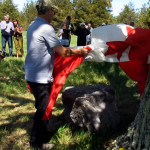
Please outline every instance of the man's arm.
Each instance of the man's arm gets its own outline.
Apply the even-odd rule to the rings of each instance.
[[[59,54],[59,55],[64,57],[76,55],[83,55],[83,56],[87,55],[89,51],[88,50],[83,48],[77,49],[73,49],[69,47],[64,47],[60,45],[60,46],[53,47],[53,50]]]

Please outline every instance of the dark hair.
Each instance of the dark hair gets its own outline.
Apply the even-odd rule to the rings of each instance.
[[[13,23],[15,20],[18,24],[18,20],[17,19],[13,19]]]
[[[66,22],[63,22],[61,25],[62,28],[64,25],[67,25]]]
[[[133,21],[129,23],[131,24],[129,25],[134,26],[134,22]]]
[[[67,20],[71,20],[71,16],[67,16],[66,18]]]
[[[18,20],[17,19],[13,19],[12,23],[13,21],[13,25],[15,21],[16,21],[18,25]]]
[[[47,6],[41,7],[38,6],[40,5],[36,5],[36,8],[39,16],[40,15],[44,14],[51,8],[45,7]]]

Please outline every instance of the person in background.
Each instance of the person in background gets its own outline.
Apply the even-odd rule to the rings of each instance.
[[[72,23],[71,22],[71,16],[67,16],[65,21],[64,22],[66,25],[66,29],[68,30],[69,38],[69,45],[70,47],[71,38],[71,34],[75,33],[74,32],[74,27]]]
[[[133,27],[135,26],[134,22],[132,20],[129,25]]]
[[[85,46],[86,44],[86,36],[90,34],[90,31],[89,30],[85,28],[85,23],[80,23],[80,27],[78,27],[76,31],[75,30],[74,34],[77,35],[77,46]]]
[[[91,35],[93,28],[92,29],[92,24],[89,22],[87,26],[87,28],[90,32],[90,34],[86,36],[86,45],[92,44],[91,43]]]
[[[106,24],[107,23],[102,23],[101,27],[102,26],[105,26]]]
[[[149,29],[150,29],[150,22],[147,23],[149,24],[147,24]]]
[[[18,24],[18,20],[17,19],[13,19],[14,31],[14,35],[13,33],[14,37],[14,41],[16,50],[16,55],[17,59],[19,56],[19,52],[21,52],[22,57],[24,57],[23,42],[23,35],[22,37],[23,30],[22,26]]]
[[[34,22],[34,23],[31,24],[27,30],[27,53],[25,61],[25,79],[30,87],[32,91],[35,98],[35,105],[36,111],[34,117],[33,125],[30,138],[30,145],[32,148],[39,149],[50,149],[55,145],[48,143],[52,134],[49,130],[49,124],[50,120],[43,120],[43,117],[49,101],[49,98],[53,81],[54,56],[54,53],[58,53],[59,55],[64,57],[66,56],[81,55],[83,56],[88,54],[88,50],[87,50],[83,48],[77,49],[73,49],[69,47],[63,47],[60,42],[55,33],[55,32],[54,28],[50,24],[54,15],[54,10],[55,12],[56,7],[52,2],[51,0],[38,0],[36,3],[36,7],[38,15]],[[63,65],[61,61],[59,65]]]
[[[63,23],[61,26],[60,30],[59,28],[58,36],[62,45],[65,47],[69,47],[69,40],[71,35],[71,31],[69,30],[67,30],[67,26],[66,23]]]
[[[13,48],[12,35],[14,31],[14,27],[12,21],[11,23],[10,18],[8,14],[6,14],[5,16],[4,14],[4,19],[5,20],[1,21],[1,27],[2,41],[2,48],[4,58],[6,55],[6,42],[8,42],[9,50],[9,56],[12,56],[13,54]]]

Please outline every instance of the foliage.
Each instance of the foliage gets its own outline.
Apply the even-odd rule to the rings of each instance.
[[[13,4],[12,0],[5,0],[2,2],[0,2],[0,20],[3,20],[4,19],[4,15],[9,14],[11,18],[11,19],[18,18],[19,18],[19,11],[18,11],[16,6]]]
[[[117,17],[113,17],[111,14],[111,4],[112,0],[52,0],[57,7],[58,5],[58,9],[55,10],[55,15],[52,21],[52,23],[56,31],[59,29],[62,23],[69,14],[72,18],[72,20],[71,20],[75,27],[76,28],[80,25],[78,24],[82,22],[89,23],[87,22],[92,21],[94,27],[100,26],[103,22],[107,24],[120,23],[120,22],[129,24],[131,21],[135,21],[136,26],[143,27],[148,27],[146,23],[150,21],[150,13],[149,2],[146,4],[140,9],[139,10],[135,10],[133,4],[130,2],[127,6],[126,4],[124,8],[122,11]],[[11,19],[16,18],[18,19],[20,24],[23,26],[24,30],[26,30],[31,22],[34,20],[37,14],[35,6],[35,1],[31,0],[28,0],[26,4],[24,6],[23,10],[19,12],[17,8],[18,7],[14,5],[12,0],[0,0],[0,19],[3,20],[3,16],[6,14],[10,15]]]
[[[149,8],[145,6],[147,5],[144,5],[139,14],[139,18],[140,22],[139,22],[138,26],[147,28],[147,26],[148,28],[147,23],[150,22],[150,6]]]
[[[76,27],[78,26],[80,22],[84,22],[87,23],[90,21],[92,21],[93,22],[95,27],[100,25],[103,23],[101,22],[111,23],[111,16],[109,10],[108,12],[108,8],[110,8],[110,1],[108,0],[107,1],[103,0],[95,0],[91,1],[85,0],[76,0],[72,1],[68,0],[53,0],[53,1],[57,7],[58,5],[58,10],[55,10],[55,15],[52,22],[53,25],[56,30],[59,28],[61,24],[69,14],[72,18],[72,21]],[[4,13],[2,12],[7,13],[13,18],[18,18],[19,22],[24,26],[25,31],[33,19],[36,17],[37,13],[35,7],[35,2],[31,1],[27,1],[27,2],[24,6],[23,10],[20,12],[18,12],[17,8],[12,2],[12,0],[6,0],[0,3],[1,7],[0,16],[2,20],[3,18]],[[13,11],[12,6],[17,10],[17,12]],[[12,12],[10,11],[11,9],[12,11]],[[67,10],[66,8],[67,6]]]
[[[116,23],[123,23],[130,24],[130,22],[134,22],[135,23],[135,27],[141,27],[148,28],[147,23],[150,22],[150,6],[149,8],[150,0],[148,3],[143,5],[141,9],[139,9],[135,10],[133,4],[131,2],[127,5],[124,6],[124,8],[116,18]]]
[[[30,24],[35,18],[37,14],[37,12],[35,6],[35,2],[31,1],[30,4],[28,1],[24,6],[24,8],[20,15],[22,16],[21,19],[21,21],[23,25],[24,29],[27,29]]]
[[[74,8],[75,14],[74,12],[74,17],[76,24],[76,26],[79,26],[79,23],[84,22],[89,18],[90,18],[90,13],[91,15],[90,10],[91,7],[89,6],[91,5],[88,1],[84,0],[74,0],[73,6]]]
[[[117,19],[118,19],[118,22],[122,23],[131,24],[129,23],[133,21],[134,23],[136,21],[135,18],[136,20],[135,14],[136,16],[134,8],[131,2],[129,5],[125,5],[124,9],[120,14]]]
[[[60,27],[62,23],[66,18],[68,15],[73,16],[72,6],[72,2],[71,4],[70,0],[53,0],[55,4],[58,8],[59,9],[55,9],[55,14],[53,19],[52,22],[53,25],[56,30],[59,28],[60,28]],[[67,6],[67,10],[66,8]],[[73,22],[73,19],[72,20]]]
[[[100,26],[103,22],[108,23],[112,23],[110,17],[111,19],[111,15],[109,11],[108,12],[109,4],[105,2],[107,1],[99,0],[88,1],[86,0],[74,0],[73,3],[73,5],[75,13],[75,22],[77,27],[81,21],[82,22],[88,23],[90,20],[93,24],[93,28],[94,27]]]

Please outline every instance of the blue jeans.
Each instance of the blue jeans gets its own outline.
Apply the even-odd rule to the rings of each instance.
[[[6,42],[8,42],[9,50],[9,56],[12,56],[13,50],[12,52],[13,46],[12,39],[12,35],[2,35],[2,46],[3,54],[6,55]]]

